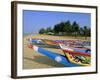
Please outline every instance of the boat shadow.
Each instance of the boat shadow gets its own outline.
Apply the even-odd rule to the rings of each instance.
[[[38,63],[43,64],[54,67],[65,67],[65,66],[61,64],[56,62],[57,61],[52,60],[49,58],[45,56],[34,56],[34,58],[24,57],[24,59],[31,61],[37,62]]]

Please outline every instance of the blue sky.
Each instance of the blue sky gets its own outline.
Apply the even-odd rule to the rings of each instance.
[[[75,20],[81,27],[86,26],[91,27],[91,14],[89,13],[82,13],[68,12],[59,12],[45,11],[39,11],[27,10],[23,10],[23,27],[24,33],[38,33],[38,31],[42,28],[52,27],[56,24],[61,22],[62,21],[68,21],[69,20],[72,24]]]

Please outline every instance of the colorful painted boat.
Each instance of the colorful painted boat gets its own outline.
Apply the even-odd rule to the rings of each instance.
[[[86,59],[90,59],[90,55],[84,54],[84,53],[77,53],[77,54],[73,52],[69,51],[66,50],[66,52],[64,50],[65,56],[59,54],[51,51],[49,51],[43,48],[37,47],[38,46],[30,45],[30,46],[27,46],[32,49],[40,53],[59,63],[65,65],[65,66],[70,66],[70,67],[73,67],[73,66],[89,66],[90,65],[90,63],[86,63],[85,61],[86,61]],[[82,58],[82,56],[86,56],[86,57]],[[78,57],[80,54],[81,58]],[[78,58],[76,59],[76,57]],[[81,60],[82,62],[80,62]],[[78,61],[77,61],[78,60]],[[84,62],[83,62],[84,61]]]
[[[43,39],[33,38],[28,39],[30,40],[30,42],[37,44],[45,45],[46,43],[49,47],[49,45],[56,46],[58,46],[58,44],[62,44],[69,45],[73,47],[80,47],[89,46],[90,44],[90,42],[89,41],[85,41],[75,40],[53,40]]]
[[[55,42],[50,40],[44,39],[30,39],[30,43],[34,44],[32,45],[37,45],[41,47],[54,48],[60,48],[58,44]]]
[[[90,57],[85,57],[77,55],[73,55],[69,53],[67,53],[65,54],[67,58],[71,63],[80,65],[81,66],[90,66]]]
[[[83,66],[89,66],[91,61],[90,62],[91,58],[91,53],[86,53],[86,52],[85,48],[83,52],[80,51],[79,53],[78,48],[76,51],[73,47],[73,49],[68,47],[64,47],[61,45],[60,45],[67,59],[72,63],[77,64]]]
[[[59,63],[65,65],[63,66],[71,67],[75,66],[73,67],[78,66],[80,65],[76,64],[70,63],[68,59],[64,56],[54,52],[49,51],[43,48],[38,47],[33,45],[28,45],[29,48],[33,49],[33,50],[38,52],[42,54],[55,61]]]
[[[87,48],[73,48],[75,47],[71,48],[70,48],[64,44],[55,42],[55,41],[50,40],[46,40],[45,38],[45,40],[33,39],[32,38],[31,42],[32,43],[28,45],[28,47],[44,55],[57,62],[66,66],[72,66],[70,67],[75,66],[89,66],[91,61],[91,52],[90,51],[86,52]],[[51,51],[49,51],[43,48],[44,47],[39,47],[37,44],[41,44],[44,46],[47,45],[45,46],[50,46],[54,48],[54,46],[59,46],[60,49],[64,52],[64,56],[57,53],[55,53]],[[34,47],[34,44],[31,44],[34,43],[36,44]]]

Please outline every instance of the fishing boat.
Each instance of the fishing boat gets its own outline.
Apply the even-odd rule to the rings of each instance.
[[[87,52],[88,49],[84,48],[83,49],[80,49],[80,48],[78,49],[78,48],[76,49],[76,48],[69,48],[68,46],[64,46],[60,44],[60,46],[64,53],[66,57],[71,63],[77,64],[82,66],[89,66],[90,65],[91,53],[90,52]],[[80,50],[79,49],[80,49]]]
[[[38,41],[40,39],[32,39],[31,42],[34,43],[32,42],[39,44],[43,43],[42,44],[44,45],[45,44],[52,47],[53,46],[58,46],[56,47],[60,46],[58,47],[63,51],[64,55],[61,55],[57,53],[50,51],[49,51],[45,49],[44,48],[44,47],[39,46],[35,44],[29,44],[28,47],[44,55],[57,62],[66,66],[72,66],[70,67],[75,66],[90,66],[91,60],[91,50],[88,48],[84,48],[86,47],[80,48],[81,47],[78,48],[63,44],[64,43],[60,42],[59,43],[55,41],[51,40],[41,39],[42,40]]]

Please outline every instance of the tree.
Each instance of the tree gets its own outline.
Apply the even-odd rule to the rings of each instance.
[[[59,28],[59,24],[54,25],[54,28],[53,29],[56,34],[59,33],[60,29]]]
[[[68,34],[72,32],[71,29],[72,31],[72,29],[70,21],[67,21],[66,23],[65,21],[64,32],[68,33]]]
[[[57,33],[62,33],[62,35],[67,34],[65,33],[70,33],[71,29],[71,26],[70,21],[66,21],[68,22],[62,22],[58,24],[57,23],[54,27],[54,32]]]
[[[39,34],[43,34],[47,31],[43,28],[42,28],[39,30]]]
[[[65,23],[63,22],[62,21],[59,25],[59,30],[60,32],[64,32],[65,30],[64,29]]]
[[[80,27],[78,23],[75,21],[71,24],[69,20],[68,21],[57,23],[59,24],[55,24],[53,28],[49,27],[46,28],[48,29],[41,28],[43,29],[40,29],[39,33],[42,34],[49,34],[54,35],[52,34],[65,35],[71,35],[72,37],[72,35],[76,37],[77,36],[82,35],[80,36],[85,36],[86,37],[91,35],[90,31],[91,33],[91,29],[90,28],[86,26],[82,27]]]
[[[85,38],[88,36],[90,36],[90,32],[91,32],[90,28],[89,28],[86,26],[83,27],[83,31]]]
[[[91,28],[88,28],[88,36],[91,36]]]
[[[80,27],[76,22],[75,20],[72,25],[72,31],[75,36],[77,36],[80,31]]]
[[[50,28],[52,27],[48,27],[46,30],[48,34],[48,32],[52,32],[54,31]]]
[[[84,29],[81,27],[79,31],[79,33],[82,37],[84,34]]]

